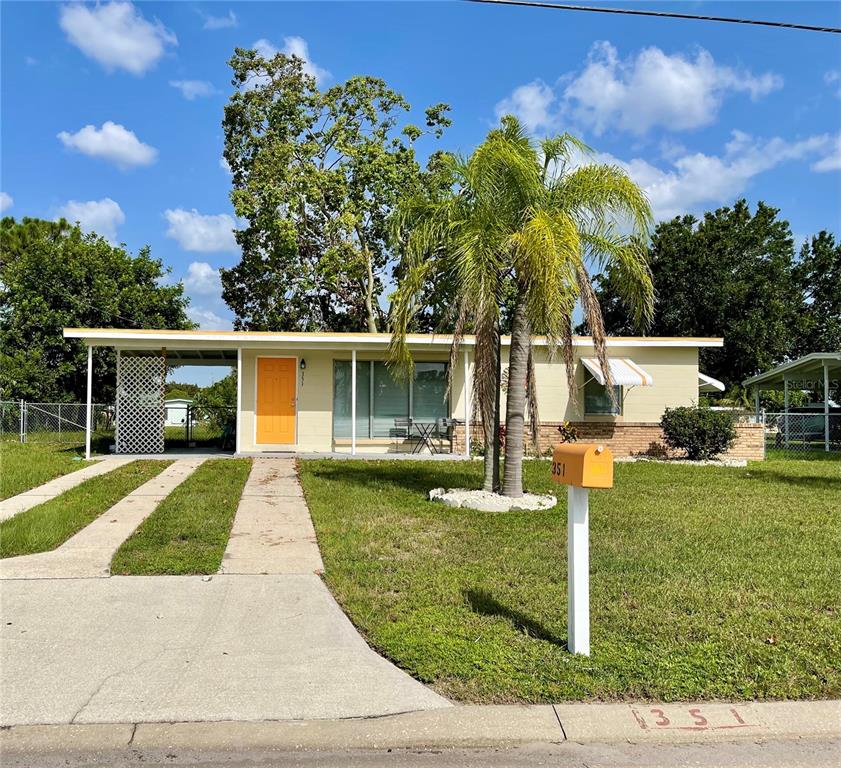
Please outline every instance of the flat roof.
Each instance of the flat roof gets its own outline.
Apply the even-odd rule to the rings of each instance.
[[[176,342],[180,349],[219,349],[256,348],[275,345],[309,348],[321,346],[351,349],[386,348],[392,338],[390,333],[288,332],[186,330],[124,329],[114,328],[64,328],[64,338],[81,339],[91,346],[113,346],[128,349],[151,349],[168,346]],[[608,346],[638,347],[722,347],[723,338],[693,337],[670,337],[614,336],[605,338]],[[454,337],[447,334],[408,334],[407,338],[410,348],[450,346]],[[588,336],[575,336],[572,343],[576,346],[592,346],[592,339]],[[475,336],[463,337],[462,343],[467,346],[475,345]],[[539,346],[546,346],[546,337],[535,337],[534,343]],[[502,345],[510,345],[510,336],[503,336]]]
[[[779,365],[769,370],[744,380],[743,385],[761,384],[770,385],[783,383],[785,379],[793,379],[797,377],[813,377],[817,375],[822,376],[825,363],[832,376],[841,373],[841,352],[815,352],[802,357]]]

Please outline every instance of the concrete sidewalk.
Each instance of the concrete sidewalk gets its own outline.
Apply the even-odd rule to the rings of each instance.
[[[9,558],[0,560],[0,579],[48,579],[106,577],[110,574],[111,559],[120,546],[157,507],[161,501],[191,474],[202,463],[202,459],[178,460],[126,496],[55,550],[48,552]]]
[[[241,498],[220,568],[220,574],[309,574],[323,572],[323,565],[312,522],[297,475],[294,459],[258,458],[253,460],[252,468]]]
[[[450,706],[448,702],[371,650],[316,575],[218,576],[172,576],[0,581],[0,725],[165,721],[284,720],[375,717],[400,712]]]
[[[50,500],[89,479],[109,472],[135,459],[128,457],[113,457],[106,460],[98,460],[94,463],[54,479],[34,488],[0,502],[0,521],[8,519],[35,506]]]

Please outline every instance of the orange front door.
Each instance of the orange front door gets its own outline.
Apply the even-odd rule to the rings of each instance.
[[[257,410],[256,443],[261,444],[295,444],[296,404],[296,362],[294,358],[257,358]]]

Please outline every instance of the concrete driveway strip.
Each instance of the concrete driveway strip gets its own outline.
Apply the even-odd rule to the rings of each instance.
[[[309,574],[323,572],[323,565],[313,525],[297,475],[294,459],[256,458],[253,462],[251,472],[244,488],[219,573],[234,574]]]
[[[131,457],[115,457],[105,460],[99,460],[92,464],[54,479],[34,488],[0,502],[0,521],[8,519],[35,506],[50,500],[89,479],[109,472],[133,460]]]
[[[107,579],[3,581],[0,585],[0,724],[204,721],[231,720],[285,720],[364,717],[450,706],[447,701],[370,650],[316,575],[252,576],[217,575],[206,581],[207,577],[114,577]]]
[[[0,560],[0,579],[32,579],[106,577],[110,574],[111,559],[119,547],[157,507],[165,497],[190,475],[202,463],[203,459],[177,460],[158,475],[137,488],[56,549],[49,552],[10,558]]]

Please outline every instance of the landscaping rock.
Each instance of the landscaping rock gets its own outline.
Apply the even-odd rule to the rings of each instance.
[[[629,457],[618,457],[613,460],[617,463],[650,462],[682,465],[705,466],[734,467],[746,467],[748,462],[744,459],[721,459],[691,460],[684,458],[656,458],[648,456],[633,456]]]
[[[436,488],[429,491],[429,500],[438,501],[455,508],[467,508],[487,512],[497,512],[547,510],[553,508],[557,503],[556,497],[549,495],[525,494],[517,499],[482,490],[457,488],[453,489]]]

